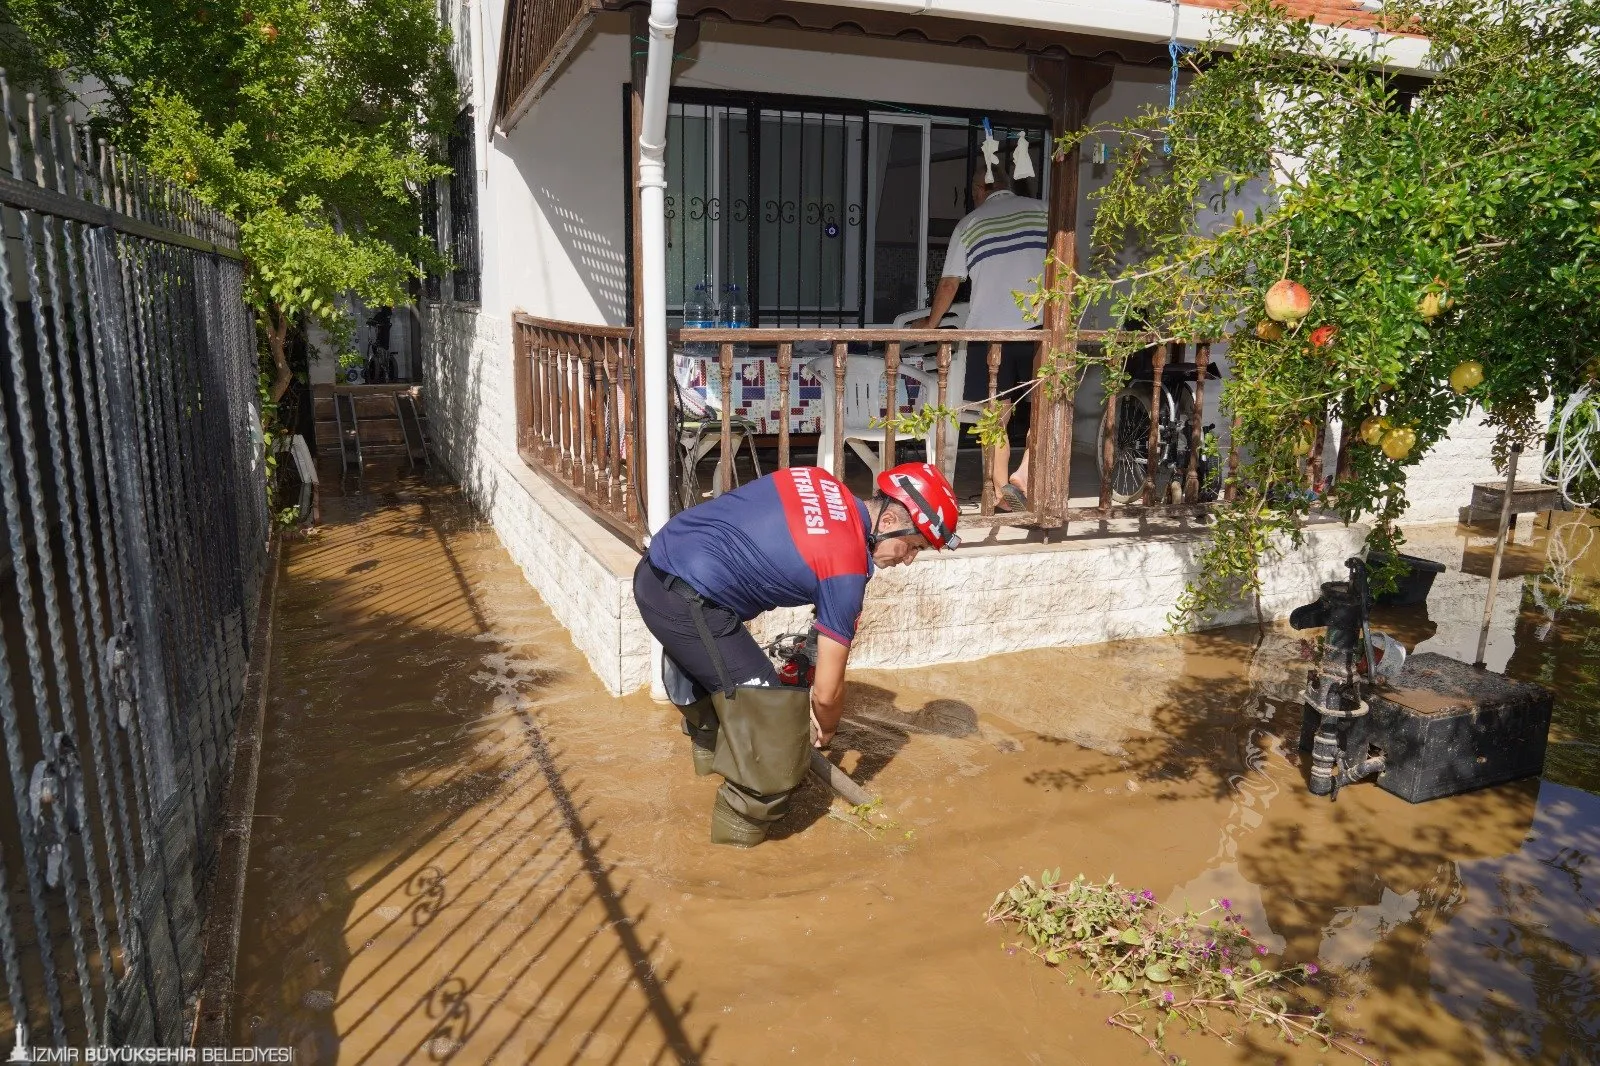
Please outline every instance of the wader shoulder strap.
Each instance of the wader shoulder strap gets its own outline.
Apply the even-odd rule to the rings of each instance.
[[[735,687],[728,674],[724,660],[711,633],[704,614],[704,599],[690,584],[675,576],[651,566],[662,580],[667,591],[681,596],[688,605],[692,621],[714,667],[724,696],[731,699],[734,695]]]
[[[697,594],[692,598],[686,597],[693,622],[715,669],[724,697],[732,699],[735,687],[731,680],[722,657],[705,619],[702,599]]]

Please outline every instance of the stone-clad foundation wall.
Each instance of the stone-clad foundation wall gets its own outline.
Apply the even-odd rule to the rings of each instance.
[[[915,565],[879,572],[870,585],[851,664],[884,667],[966,661],[1006,652],[1162,634],[1170,607],[1197,569],[1198,533],[1078,541],[1054,545],[1030,543],[970,544],[954,553],[924,555]],[[630,582],[637,555],[566,496],[526,466],[504,442],[514,441],[507,361],[509,328],[464,311],[429,316],[435,342],[429,367],[429,406],[438,453],[609,690],[621,694],[649,684],[649,639],[632,601]],[[1313,597],[1320,582],[1344,576],[1342,561],[1360,547],[1364,530],[1329,524],[1308,529],[1304,544],[1270,569],[1262,610],[1273,619]],[[751,626],[760,639],[805,628],[809,610],[771,611]],[[1233,624],[1254,619],[1254,604],[1244,604],[1216,624]]]

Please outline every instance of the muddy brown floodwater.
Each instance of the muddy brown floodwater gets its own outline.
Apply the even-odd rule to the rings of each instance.
[[[322,534],[286,546],[238,982],[238,1041],[296,1047],[300,1064],[479,1063],[1118,1063],[1146,1061],[1142,1044],[1104,1022],[1118,1002],[1024,954],[1009,955],[982,915],[997,892],[1046,867],[1151,889],[1169,906],[1227,896],[1284,964],[1320,962],[1318,999],[1375,1059],[1401,1064],[1590,1062],[1600,1036],[1600,785],[1596,686],[1600,631],[1584,604],[1599,547],[1558,586],[1514,577],[1490,664],[1556,686],[1561,698],[1548,778],[1413,806],[1365,784],[1330,802],[1309,797],[1293,746],[1297,730],[1286,635],[1245,630],[1027,653],[941,668],[853,673],[840,744],[847,766],[881,795],[891,828],[862,829],[810,784],[775,840],[746,853],[706,843],[716,778],[695,779],[674,712],[642,696],[611,698],[496,541],[449,487],[399,482],[329,503]],[[1485,541],[1447,530],[1431,546],[1468,562],[1464,588],[1436,590],[1437,613],[1399,612],[1391,621],[1403,637],[1470,658],[1483,580],[1470,574]],[[1258,1030],[1228,1045],[1209,1037],[1172,1042],[1192,1064],[1358,1061],[1277,1043]],[[1546,533],[1513,552],[1513,573],[1544,567]]]

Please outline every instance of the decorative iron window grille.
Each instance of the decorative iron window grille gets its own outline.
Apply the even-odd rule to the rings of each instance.
[[[967,185],[979,157],[983,113],[942,110],[935,116],[910,109],[889,113],[867,103],[716,91],[683,90],[673,94],[667,125],[667,311],[679,321],[698,284],[708,285],[719,308],[726,305],[731,285],[740,287],[754,327],[856,326],[882,324],[927,302],[954,221],[971,208]],[[1045,117],[993,113],[991,118],[1008,172],[1018,132],[1027,133],[1037,175],[1046,176],[1048,129]],[[937,184],[940,200],[930,203],[930,189]]]
[[[449,179],[449,257],[452,263],[452,294],[455,302],[478,303],[481,297],[481,279],[476,184],[474,111],[468,106],[458,114],[448,145],[452,173]]]
[[[431,178],[421,189],[421,208],[423,233],[437,254],[441,251],[438,181]],[[424,299],[431,301],[442,300],[442,276],[430,268],[425,270],[422,287]]]

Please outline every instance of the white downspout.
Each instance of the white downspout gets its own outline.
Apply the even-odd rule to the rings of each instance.
[[[644,81],[640,138],[639,192],[642,269],[642,322],[638,324],[644,373],[645,418],[643,440],[647,466],[646,491],[646,523],[652,535],[666,523],[670,513],[668,388],[670,356],[666,331],[665,155],[668,101],[677,19],[677,0],[653,0],[648,20],[649,42]],[[662,649],[658,642],[651,640],[651,695],[660,701],[666,698],[662,682]]]
[[[643,117],[640,135],[640,211],[642,270],[642,321],[640,329],[644,375],[646,482],[646,521],[652,535],[667,521],[670,512],[668,391],[670,358],[666,330],[665,219],[664,215],[666,134],[669,90],[677,19],[677,0],[653,0],[648,20],[649,42],[643,94]]]

